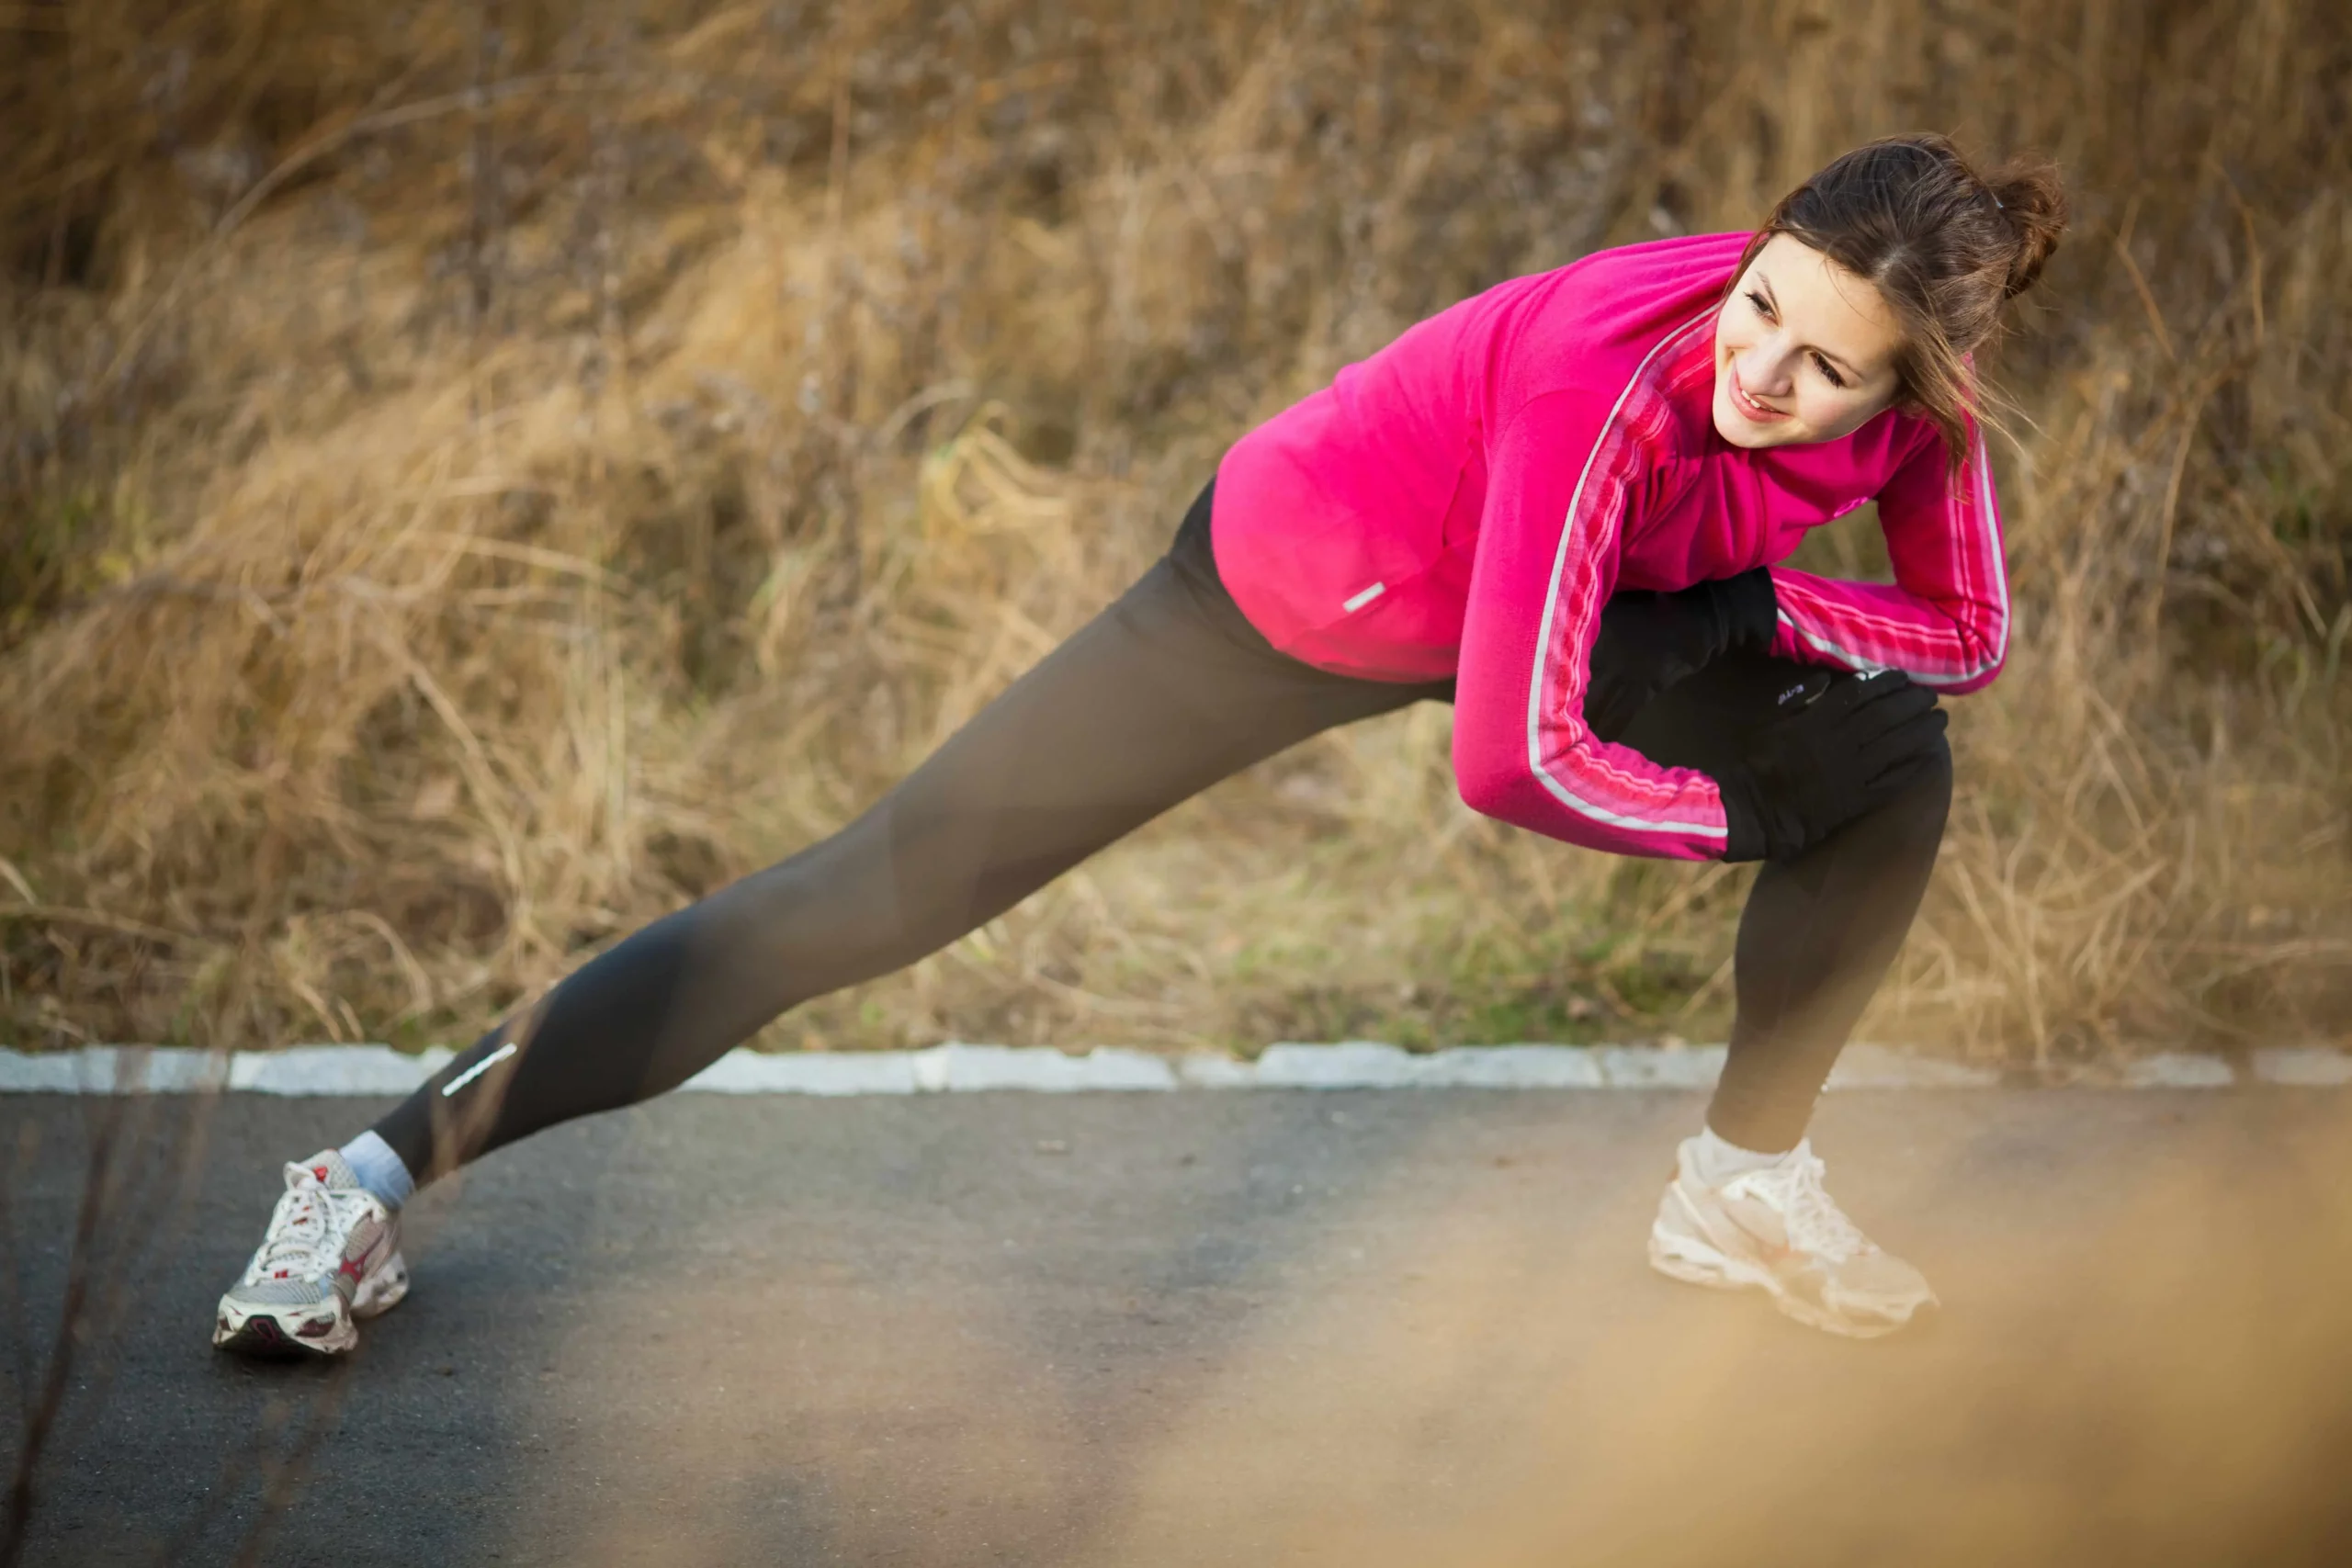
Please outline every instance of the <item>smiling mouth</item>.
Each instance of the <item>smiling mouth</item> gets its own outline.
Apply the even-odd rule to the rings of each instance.
[[[1756,423],[1770,423],[1791,417],[1787,412],[1768,408],[1758,403],[1747,393],[1739,379],[1736,366],[1726,366],[1727,379],[1733,404],[1742,415]]]

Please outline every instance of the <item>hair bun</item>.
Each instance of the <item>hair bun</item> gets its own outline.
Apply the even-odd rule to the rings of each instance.
[[[2005,296],[2013,298],[2033,286],[2068,226],[2069,211],[2064,186],[2056,166],[2043,160],[2022,158],[2006,163],[1987,178],[1986,185],[2018,238],[2018,248],[2005,284]]]

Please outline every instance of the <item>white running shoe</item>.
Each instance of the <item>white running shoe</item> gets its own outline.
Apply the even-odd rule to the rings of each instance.
[[[333,1355],[347,1352],[358,1343],[355,1321],[377,1316],[399,1303],[407,1293],[410,1277],[399,1249],[399,1215],[360,1186],[338,1151],[329,1150],[285,1168],[286,1190],[277,1202],[263,1242],[239,1282],[220,1299],[213,1338],[215,1347],[250,1355]]]
[[[1679,1145],[1677,1173],[1665,1190],[1648,1244],[1651,1266],[1673,1279],[1721,1290],[1763,1290],[1784,1314],[1826,1332],[1870,1338],[1894,1332],[1939,1302],[1918,1269],[1871,1243],[1828,1195],[1823,1184],[1825,1166],[1805,1142],[1776,1164],[1710,1187],[1695,1169],[1693,1138]]]

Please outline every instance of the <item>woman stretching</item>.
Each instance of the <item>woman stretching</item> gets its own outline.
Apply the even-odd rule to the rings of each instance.
[[[1453,757],[1462,797],[1476,810],[1590,850],[1682,860],[1761,861],[1736,939],[1736,1011],[1727,1061],[1701,1131],[1683,1141],[1649,1241],[1656,1268],[1698,1285],[1758,1289],[1804,1324],[1858,1337],[1895,1330],[1936,1300],[1917,1270],[1871,1243],[1829,1198],[1804,1131],[1835,1058],[1907,931],[1939,846],[1952,781],[1939,696],[1976,690],[2001,669],[2009,618],[2001,538],[1969,355],[1996,333],[2003,301],[2032,284],[2065,224],[2055,171],[2015,164],[1984,179],[1940,136],[1879,141],[1841,157],[1781,201],[1760,231],[1638,243],[1500,285],[1422,323],[1233,446],[1158,564],[858,818],[831,837],[634,933],[498,1026],[353,1142],[295,1165],[251,1267],[220,1302],[214,1343],[241,1351],[339,1353],[407,1291],[398,1211],[419,1185],[541,1128],[671,1090],[795,1004],[901,968],[990,919],[1096,852],[1209,785],[1318,732],[1430,698],[1455,704]],[[1875,498],[1894,585],[1841,582],[1777,566],[1813,530]]]

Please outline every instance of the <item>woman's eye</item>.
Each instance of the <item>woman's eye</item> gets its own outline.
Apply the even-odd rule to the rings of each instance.
[[[1751,290],[1747,292],[1746,298],[1749,300],[1758,312],[1769,320],[1771,314],[1770,307],[1765,298],[1758,291]]]
[[[1815,362],[1822,374],[1833,387],[1842,389],[1847,385],[1826,360],[1816,355]]]

